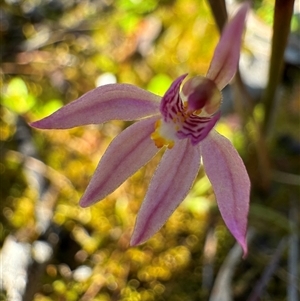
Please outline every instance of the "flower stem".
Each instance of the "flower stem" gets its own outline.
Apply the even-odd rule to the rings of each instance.
[[[228,18],[225,0],[208,0],[210,6],[219,31],[221,33],[226,23]]]
[[[262,97],[262,102],[265,108],[265,116],[263,124],[263,132],[267,133],[270,128],[271,119],[273,114],[273,110],[275,101],[275,94],[282,75],[283,68],[284,54],[290,30],[290,25],[292,14],[293,14],[294,0],[276,0],[275,5],[274,17],[273,30],[272,47],[270,63],[269,71],[269,75],[268,82],[266,88]]]

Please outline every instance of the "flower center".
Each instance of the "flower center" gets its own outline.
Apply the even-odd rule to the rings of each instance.
[[[175,142],[178,138],[176,134],[181,129],[182,125],[190,115],[195,114],[200,114],[202,110],[197,110],[193,112],[189,111],[188,110],[188,104],[186,101],[183,105],[182,111],[180,112],[178,111],[172,118],[169,122],[166,121],[161,119],[157,120],[155,124],[155,131],[151,134],[151,138],[154,142],[157,147],[160,148],[164,146],[166,146],[170,149],[174,146]]]
[[[159,148],[166,146],[170,149],[174,146],[176,140],[193,136],[199,136],[200,131],[205,127],[205,124],[209,119],[219,108],[222,97],[220,92],[214,82],[204,77],[197,76],[188,80],[183,86],[181,91],[169,98],[168,91],[162,100],[166,109],[166,110],[162,112],[164,118],[158,120],[155,124],[155,129],[150,138],[154,141],[155,145]]]

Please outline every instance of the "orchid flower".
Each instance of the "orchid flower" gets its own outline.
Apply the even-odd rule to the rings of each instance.
[[[149,92],[128,84],[111,84],[98,87],[43,119],[32,123],[30,126],[41,129],[66,129],[82,125],[103,123],[112,120],[139,120],[120,133],[111,143],[101,159],[91,180],[80,201],[81,207],[87,207],[104,198],[118,187],[129,177],[146,164],[163,147],[167,147],[151,181],[149,188],[138,214],[130,245],[137,245],[143,243],[157,232],[187,195],[198,173],[202,159],[206,173],[212,184],[220,212],[227,227],[241,246],[245,256],[247,252],[246,233],[249,204],[250,182],[243,161],[229,140],[216,132],[213,128],[220,117],[221,90],[227,85],[234,75],[237,69],[244,23],[249,6],[246,2],[238,11],[225,28],[215,51],[206,77],[197,76],[186,80],[187,75],[183,75],[175,80],[162,98]]]

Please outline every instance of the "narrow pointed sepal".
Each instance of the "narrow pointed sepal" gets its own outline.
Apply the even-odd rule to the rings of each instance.
[[[43,129],[66,129],[89,124],[100,124],[112,120],[135,120],[157,114],[159,114],[160,97],[149,92],[129,84],[108,84],[110,85],[101,86],[85,94],[78,99],[68,104],[49,116],[43,119],[29,124],[33,127]]]
[[[148,191],[138,214],[134,231],[131,241],[132,246],[140,244],[144,242],[156,233],[164,224],[176,208],[181,203],[188,193],[197,175],[200,165],[200,152],[199,147],[192,146],[189,141],[186,139],[181,141],[176,141],[175,146],[171,149],[166,151],[153,177]]]
[[[119,134],[111,143],[101,159],[95,172],[85,192],[80,201],[80,205],[83,207],[87,207],[104,198],[120,186],[126,179],[132,175],[143,166],[158,152],[158,148],[154,144],[150,137],[151,134],[154,130],[154,124],[158,117],[152,117],[135,123]]]
[[[240,8],[236,14],[229,22],[225,27],[223,31],[219,42],[216,48],[208,71],[206,77],[215,82],[220,91],[226,86],[236,73],[238,66],[238,60],[239,62],[241,44],[244,27],[245,19],[250,6],[249,2],[247,0]]]
[[[250,195],[250,181],[244,164],[238,153],[229,140],[213,130],[201,144],[201,152],[203,160],[203,164],[207,175],[210,180],[214,190],[219,209],[225,223],[232,234],[241,246],[245,256],[247,253],[247,249],[246,234]]]

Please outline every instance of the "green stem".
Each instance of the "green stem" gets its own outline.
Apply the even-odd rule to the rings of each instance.
[[[227,13],[225,0],[208,0],[210,6],[216,22],[220,33],[221,33],[227,21],[228,16]]]
[[[263,132],[266,133],[269,129],[274,107],[275,97],[276,90],[279,84],[282,74],[283,68],[284,54],[290,30],[290,25],[292,14],[293,14],[294,0],[276,0],[275,5],[274,18],[273,29],[272,48],[269,71],[269,76],[267,86],[264,92],[262,99],[265,109],[265,116],[263,126]]]
[[[257,164],[258,168],[255,170],[255,174],[250,175],[251,180],[256,180],[259,176],[260,180],[258,185],[261,189],[267,192],[270,186],[271,176],[271,166],[267,146],[261,131],[260,125],[254,117],[252,113],[253,110],[252,105],[253,101],[243,82],[239,72],[236,73],[235,79],[232,85],[233,90],[234,94],[234,99],[235,109],[241,118],[242,129],[246,140],[245,144],[249,146],[248,159],[249,160],[248,165],[249,167],[252,163],[255,165],[251,160],[257,160]],[[256,156],[254,157],[249,154],[253,151],[256,152]],[[245,101],[242,104],[242,98]],[[247,126],[251,126],[251,130]],[[253,133],[251,133],[252,129]]]

